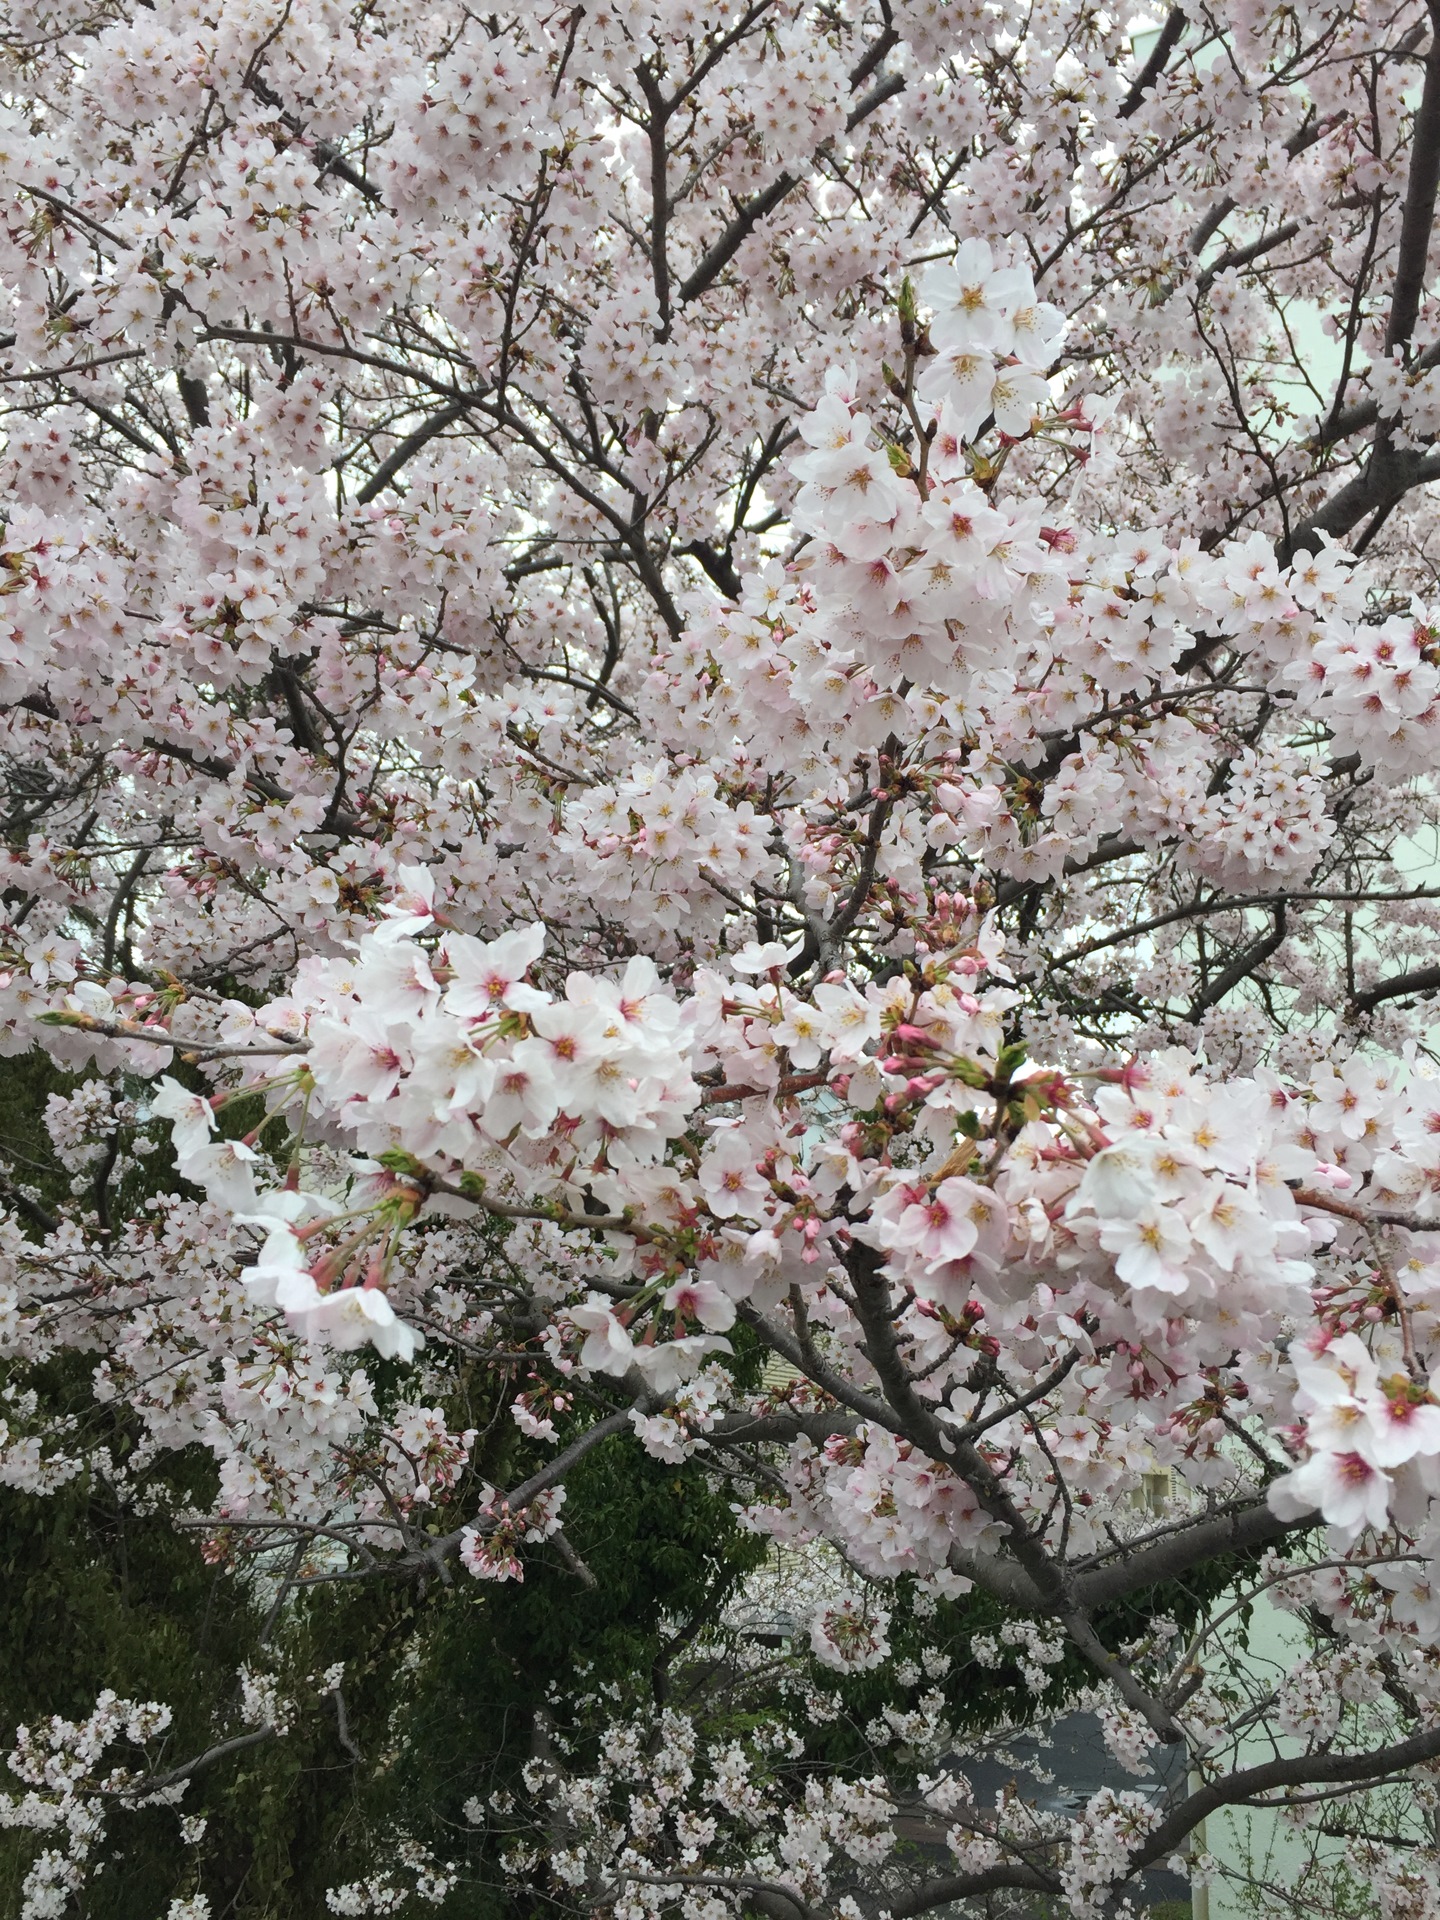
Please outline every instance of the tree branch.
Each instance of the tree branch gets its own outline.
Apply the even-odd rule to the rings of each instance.
[[[1360,1013],[1369,1013],[1385,1001],[1415,995],[1425,995],[1440,991],[1440,965],[1432,965],[1383,981],[1372,987],[1356,993],[1350,1003],[1353,1010]]]
[[[1135,79],[1117,111],[1117,117],[1123,120],[1133,116],[1162,74],[1171,53],[1179,41],[1188,23],[1182,8],[1176,7],[1171,10],[1145,64]]]
[[[1437,195],[1440,190],[1440,0],[1430,0],[1431,44],[1426,58],[1423,91],[1412,130],[1410,167],[1398,245],[1398,258],[1385,337],[1386,350],[1409,344],[1424,292]]]

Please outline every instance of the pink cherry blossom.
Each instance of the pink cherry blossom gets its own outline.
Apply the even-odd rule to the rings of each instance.
[[[707,1151],[699,1167],[698,1180],[710,1211],[723,1219],[747,1213],[754,1217],[764,1212],[769,1196],[769,1186],[756,1169],[753,1147],[741,1133],[721,1133]]]
[[[734,1301],[713,1282],[697,1276],[676,1283],[662,1294],[662,1305],[685,1319],[696,1321],[708,1331],[723,1333],[735,1323],[736,1310]]]
[[[1352,1537],[1366,1527],[1384,1529],[1388,1513],[1390,1482],[1386,1474],[1356,1451],[1334,1453],[1321,1451],[1271,1485],[1269,1496],[1271,1508],[1283,1518],[1297,1517],[1307,1511],[1318,1511],[1331,1526]]]
[[[1171,1208],[1154,1204],[1134,1216],[1105,1223],[1100,1234],[1100,1245],[1115,1257],[1116,1275],[1128,1285],[1168,1293],[1183,1293],[1189,1283],[1185,1268],[1192,1241],[1184,1220]]]
[[[446,939],[445,956],[452,976],[446,991],[446,1005],[457,1017],[484,1018],[509,1010],[528,1012],[546,1004],[546,995],[526,983],[524,976],[543,951],[546,930],[537,924],[487,943],[455,936]]]
[[[993,1200],[984,1190],[966,1178],[950,1177],[931,1190],[897,1186],[876,1209],[874,1217],[879,1244],[908,1262],[912,1258],[920,1272],[931,1272],[948,1263],[964,1259],[973,1252],[992,1218]]]

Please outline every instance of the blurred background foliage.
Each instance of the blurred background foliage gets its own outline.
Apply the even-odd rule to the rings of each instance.
[[[0,1485],[0,1751],[9,1752],[17,1725],[88,1715],[102,1689],[172,1707],[165,1763],[201,1754],[234,1719],[241,1665],[317,1675],[342,1662],[343,1725],[332,1695],[281,1738],[225,1759],[190,1782],[180,1810],[208,1823],[196,1848],[180,1845],[175,1812],[157,1808],[116,1816],[110,1829],[118,1856],[73,1903],[72,1912],[107,1920],[163,1920],[171,1900],[204,1891],[214,1920],[314,1920],[347,1863],[385,1857],[392,1830],[440,1840],[446,1853],[466,1834],[475,1875],[445,1910],[465,1920],[508,1914],[498,1875],[464,1813],[465,1801],[507,1789],[534,1748],[536,1711],[552,1683],[586,1672],[596,1686],[649,1675],[676,1622],[716,1610],[765,1550],[697,1470],[664,1468],[627,1435],[599,1447],[570,1477],[565,1532],[595,1579],[591,1588],[548,1546],[529,1553],[523,1586],[383,1580],[311,1587],[293,1596],[261,1645],[274,1584],[204,1560],[197,1535],[172,1526],[172,1509],[211,1507],[218,1486],[213,1462],[200,1448],[162,1457],[136,1476],[146,1498],[122,1502],[105,1482],[80,1478],[43,1498]],[[42,1120],[47,1096],[78,1084],[40,1055],[7,1060],[0,1076],[0,1154],[31,1206],[53,1211],[71,1194],[71,1175],[57,1162]],[[0,1363],[0,1383],[38,1392],[44,1408],[80,1420],[88,1451],[103,1446],[122,1469],[133,1460],[140,1430],[91,1393],[92,1359],[70,1352],[39,1367]],[[476,1470],[504,1480],[539,1462],[483,1379],[469,1378],[456,1421],[483,1429]],[[18,1915],[35,1836],[0,1830],[0,1916]],[[170,1175],[155,1162],[139,1167],[116,1197],[122,1218]],[[380,1396],[399,1384],[375,1368]]]

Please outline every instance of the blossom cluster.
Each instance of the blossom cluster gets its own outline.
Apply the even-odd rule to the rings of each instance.
[[[563,1831],[553,1875],[598,1912],[722,1920],[740,1869],[844,1915],[897,1908],[894,1782],[953,1737],[954,1647],[906,1640],[976,1590],[1007,1617],[968,1640],[964,1669],[1048,1712],[1080,1662],[1111,1753],[1139,1780],[1154,1747],[1183,1743],[1211,1781],[1242,1765],[1245,1718],[1215,1616],[1108,1646],[1134,1594],[1232,1551],[1286,1547],[1253,1581],[1332,1630],[1325,1663],[1251,1704],[1269,1739],[1371,1749],[1432,1734],[1440,1547],[1440,1094],[1431,1072],[1440,915],[1430,871],[1440,660],[1432,550],[1438,374],[1415,75],[1435,28],[1424,8],[1172,12],[1148,58],[1133,22],[1074,4],[642,0],[550,8],[113,1],[93,17],[42,6],[0,110],[0,371],[11,399],[0,450],[0,1053],[28,1057],[0,1186],[0,1483],[36,1495],[84,1476],[158,1512],[187,1448],[216,1463],[215,1501],[183,1516],[214,1563],[350,1578],[376,1566],[514,1582],[532,1554],[566,1560],[564,1465],[609,1435],[715,1484],[777,1554],[835,1553],[865,1586],[805,1609],[793,1719],[838,1714],[836,1688],[893,1688],[857,1734],[886,1774],[806,1775],[791,1725],[713,1753],[685,1715],[618,1724],[597,1773],[537,1782],[528,1848]],[[965,1884],[1103,1911],[1154,1837],[1153,1801],[1106,1790],[1071,1820],[973,1809],[953,1780],[927,1789]],[[80,1885],[97,1799],[63,1784],[123,1723],[108,1695],[95,1720],[21,1742],[57,1842],[27,1894],[38,1916]],[[337,1913],[448,1897],[452,1865],[409,1837],[336,1881]],[[1436,1861],[1375,1843],[1370,1876],[1397,1917],[1433,1913]],[[61,1359],[136,1441],[113,1458],[50,1385]],[[518,1463],[507,1487],[480,1478],[476,1378]],[[1312,357],[1297,313],[1337,343]]]

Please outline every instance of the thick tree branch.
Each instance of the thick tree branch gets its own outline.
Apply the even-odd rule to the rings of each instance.
[[[1163,73],[1171,53],[1180,40],[1188,23],[1184,10],[1175,6],[1168,15],[1155,44],[1142,69],[1136,77],[1117,111],[1117,117],[1124,121],[1136,112]]]
[[[1390,978],[1355,994],[1351,1002],[1352,1010],[1362,1014],[1369,1013],[1387,1000],[1440,993],[1440,965],[1432,965]]]
[[[1430,0],[1431,44],[1425,62],[1423,89],[1412,132],[1410,166],[1400,232],[1397,264],[1385,337],[1386,351],[1410,342],[1426,283],[1437,195],[1440,190],[1440,0]]]
[[[1440,1756],[1440,1728],[1432,1727],[1401,1742],[1360,1754],[1315,1753],[1276,1759],[1233,1773],[1196,1790],[1164,1820],[1130,1864],[1132,1874],[1174,1853],[1203,1820],[1224,1806],[1239,1804],[1284,1787],[1341,1784],[1360,1786],[1418,1767]]]
[[[424,420],[391,451],[354,496],[358,505],[366,505],[391,484],[405,466],[426,444],[463,418],[468,410],[469,402],[458,398],[449,402]]]

